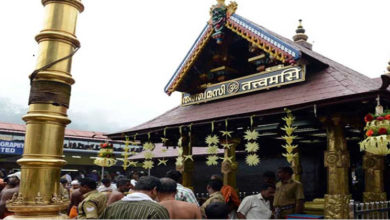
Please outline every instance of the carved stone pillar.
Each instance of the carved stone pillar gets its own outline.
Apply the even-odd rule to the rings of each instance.
[[[327,186],[327,194],[325,194],[325,208],[324,212],[325,218],[336,219],[345,219],[349,217],[349,201],[351,198],[349,191],[349,183],[348,178],[350,162],[349,153],[347,149],[346,142],[343,129],[344,129],[340,116],[333,116],[329,118],[322,118],[321,120],[325,125],[327,132],[327,151],[325,151],[324,160],[324,164],[327,169]]]
[[[236,161],[236,148],[239,143],[240,143],[240,139],[236,138],[238,139],[232,139],[227,142],[231,144],[230,148],[225,148],[224,151],[224,158],[228,158],[229,159],[224,159],[221,166],[221,171],[223,174],[223,179],[224,185],[228,185],[234,187],[232,188],[237,188],[237,183],[236,179],[238,164]]]
[[[363,168],[365,171],[365,191],[363,194],[363,202],[383,201],[387,200],[386,199],[386,194],[384,191],[384,180],[383,176],[384,166],[384,157],[382,156],[374,155],[367,152],[363,157]]]
[[[193,141],[193,134],[190,139],[189,136],[187,132],[183,132],[182,136],[183,156],[184,159],[183,166],[177,167],[175,168],[182,173],[183,179],[182,185],[191,189],[193,189],[193,183],[192,181],[193,177],[194,163],[192,155],[192,145],[191,138]]]

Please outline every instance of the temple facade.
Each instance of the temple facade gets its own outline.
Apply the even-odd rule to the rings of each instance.
[[[169,95],[176,91],[182,93],[181,104],[167,112],[147,122],[126,130],[108,134],[109,138],[116,140],[124,140],[128,138],[143,144],[145,152],[146,169],[164,165],[161,158],[153,158],[154,144],[159,143],[169,150],[174,147],[178,152],[175,162],[176,169],[183,172],[185,186],[192,187],[198,179],[194,180],[194,173],[206,175],[212,174],[207,168],[213,169],[217,167],[224,176],[224,183],[240,189],[247,180],[258,179],[260,184],[262,173],[269,170],[276,171],[278,167],[289,165],[294,169],[294,178],[302,182],[306,199],[305,212],[320,214],[328,218],[349,218],[349,204],[351,199],[359,201],[381,201],[386,200],[385,182],[389,182],[389,175],[384,176],[388,162],[386,160],[387,151],[380,152],[368,150],[379,146],[361,144],[364,139],[377,135],[387,135],[387,131],[378,134],[378,124],[370,126],[372,120],[387,121],[380,116],[385,114],[390,102],[390,94],[387,88],[390,82],[388,74],[376,79],[372,79],[326,57],[314,51],[300,21],[292,40],[288,39],[237,14],[237,4],[233,2],[227,5],[221,0],[210,9],[210,17],[204,28],[165,87],[165,92]],[[194,166],[193,147],[207,148],[207,154],[202,156],[205,166]],[[363,121],[367,113],[372,113],[374,119]],[[236,152],[241,152],[240,157],[244,163],[238,164]],[[373,134],[367,133],[367,129],[372,130]],[[223,149],[223,154],[216,152]]]

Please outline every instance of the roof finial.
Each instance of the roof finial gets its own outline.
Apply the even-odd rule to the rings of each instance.
[[[293,36],[293,40],[296,42],[301,41],[307,41],[308,37],[305,33],[305,30],[302,25],[302,19],[299,19],[299,24],[296,30],[296,35]]]
[[[387,88],[390,84],[390,62],[389,60],[387,68],[387,72],[386,73],[381,75],[382,82],[382,86],[379,88],[383,90],[387,89]]]

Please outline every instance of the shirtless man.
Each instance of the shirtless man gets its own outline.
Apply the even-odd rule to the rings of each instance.
[[[113,191],[109,196],[108,198],[107,205],[108,206],[113,203],[122,199],[125,195],[130,189],[132,185],[130,184],[130,180],[128,179],[120,179],[117,184],[117,191]]]
[[[20,172],[15,172],[17,173],[11,174],[8,177],[7,184],[0,194],[0,219],[1,219],[9,215],[10,215],[14,214],[10,212],[9,213],[5,206],[7,200],[11,199],[14,194],[14,193],[18,193],[19,189],[20,178],[21,174]]]
[[[201,214],[200,210],[198,206],[192,203],[181,201],[175,200],[175,197],[177,185],[175,181],[169,178],[161,178],[161,187],[157,190],[157,194],[158,200],[162,206],[164,206],[168,211],[171,219],[201,219]]]

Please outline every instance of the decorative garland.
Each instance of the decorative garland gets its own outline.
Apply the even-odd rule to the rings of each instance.
[[[231,149],[229,148],[233,145],[230,143],[229,144],[228,138],[229,138],[233,137],[230,135],[234,132],[232,131],[228,131],[228,122],[226,118],[225,123],[225,131],[219,131],[222,133],[222,137],[225,137],[225,142],[220,145],[225,149]],[[224,157],[219,158],[224,160],[222,161],[225,162],[229,162],[231,165],[233,157],[234,156],[229,157],[228,154],[225,154]]]
[[[164,148],[164,147],[166,144],[168,140],[168,138],[166,138],[166,129],[168,128],[164,128],[164,133],[163,131],[164,137],[161,138],[162,143],[163,145],[163,149],[162,147],[161,152],[163,155],[167,152],[167,148]],[[168,159],[167,161],[164,156],[162,159],[158,159],[158,161],[159,161],[157,166],[158,166],[162,165],[167,166]]]
[[[286,135],[281,137],[286,141],[286,144],[281,146],[286,149],[287,153],[285,153],[281,154],[285,157],[286,157],[287,161],[291,164],[295,157],[299,157],[297,153],[293,153],[294,151],[298,146],[299,145],[292,145],[293,141],[296,137],[297,136],[293,136],[293,134],[296,129],[296,127],[292,127],[293,121],[294,123],[295,118],[292,113],[292,111],[286,108],[284,109],[287,115],[286,117],[282,118],[286,123],[286,125],[282,128],[281,129],[285,131]]]
[[[130,148],[129,149],[130,140],[129,142],[129,137],[127,136],[125,136],[125,144],[123,156],[124,156],[123,160],[123,164],[122,166],[125,171],[130,165],[129,166],[128,156]]]
[[[176,162],[175,164],[178,169],[179,167],[179,170],[183,168],[184,164],[183,150],[182,141],[183,137],[182,139],[182,126],[180,126],[179,129],[180,139],[179,137],[177,145],[178,147],[178,157],[176,158]]]
[[[148,134],[148,142],[147,142],[143,144],[143,148],[145,151],[144,156],[145,160],[142,167],[145,169],[149,170],[153,168],[154,166],[154,164],[153,159],[152,161],[154,155],[152,151],[154,150],[155,146],[150,140],[150,131]]]
[[[210,154],[207,158],[206,164],[209,166],[216,165],[218,165],[218,161],[219,157],[217,156],[218,150],[219,138],[216,134],[212,134],[214,133],[214,121],[212,121],[211,126],[211,134],[210,134],[206,137],[205,141],[208,146],[207,153]]]
[[[361,151],[365,151],[377,155],[386,155],[390,154],[390,150],[389,146],[390,142],[390,110],[387,111],[373,115],[374,114],[367,114],[364,118],[366,125],[364,129],[366,131],[365,135],[366,139],[359,143]]]
[[[257,154],[257,152],[259,149],[259,144],[255,141],[258,139],[259,135],[259,133],[255,130],[253,128],[253,116],[251,116],[250,119],[250,129],[248,129],[245,133],[245,134],[244,138],[247,142],[245,146],[245,150],[248,154],[246,158],[246,163],[250,166],[255,166],[259,164],[260,163],[260,159]]]

